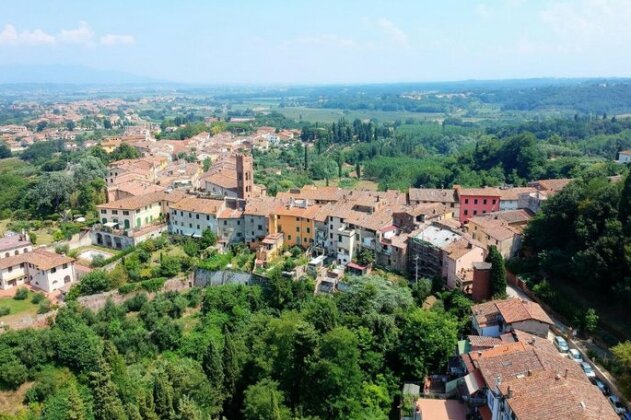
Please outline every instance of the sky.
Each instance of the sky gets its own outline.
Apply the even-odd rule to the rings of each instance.
[[[115,70],[159,80],[190,83],[282,84],[408,82],[549,77],[631,77],[631,0],[392,0],[388,1],[374,0],[250,0],[215,1],[207,0],[110,0],[106,1],[64,0],[3,1],[0,11],[0,66],[78,65],[101,70]]]

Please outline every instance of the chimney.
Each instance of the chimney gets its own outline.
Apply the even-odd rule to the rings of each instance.
[[[509,385],[507,389],[507,393],[506,398],[509,399],[513,397],[513,392],[510,385]]]
[[[529,369],[527,372],[527,376],[532,376],[532,370]]]
[[[566,368],[564,374],[564,378],[567,378],[568,376],[569,370],[570,369]]]

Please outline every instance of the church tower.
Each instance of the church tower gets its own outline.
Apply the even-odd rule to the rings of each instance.
[[[244,199],[248,199],[252,197],[253,191],[253,160],[252,156],[239,153],[236,157],[237,185],[237,193],[239,198]]]

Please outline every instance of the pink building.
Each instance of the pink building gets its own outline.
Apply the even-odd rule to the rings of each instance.
[[[460,207],[459,216],[460,223],[465,223],[473,216],[485,214],[501,210],[500,209],[501,190],[497,188],[473,188],[469,189],[457,189]]]

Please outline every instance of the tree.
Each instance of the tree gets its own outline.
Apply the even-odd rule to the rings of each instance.
[[[304,146],[304,170],[307,171],[309,166],[308,163],[309,162],[308,155],[308,146],[306,143]]]
[[[66,125],[67,130],[72,131],[76,128],[76,123],[74,121],[70,120],[71,121],[67,121],[65,125]]]
[[[355,166],[355,170],[357,179],[361,179],[361,166],[359,161],[357,161]]]
[[[209,228],[207,228],[202,232],[202,236],[200,240],[200,244],[202,249],[205,249],[216,244],[217,240],[217,237],[213,231]]]
[[[239,372],[237,356],[237,351],[230,332],[226,330],[224,332],[224,341],[223,356],[224,388],[226,393],[230,396],[234,395]]]
[[[614,355],[616,360],[620,366],[622,372],[621,373],[619,382],[626,396],[631,392],[631,341],[626,340],[628,341],[622,342],[611,348],[611,350]]]
[[[627,234],[631,234],[631,170],[625,178],[618,205],[618,219],[622,224],[625,228]]]
[[[122,143],[110,154],[110,158],[115,161],[125,159],[135,159],[140,157],[139,151],[135,148],[126,143]]]
[[[68,206],[70,197],[75,189],[75,183],[71,177],[62,173],[45,173],[39,179],[36,184],[27,195],[27,200],[35,211],[41,215],[46,216],[54,213],[59,212]]]
[[[224,396],[224,372],[222,355],[215,344],[210,340],[202,361],[202,367],[211,386],[217,394],[218,400],[222,400]]]
[[[282,392],[278,388],[278,383],[270,379],[266,378],[251,386],[246,389],[245,394],[244,407],[243,412],[245,419],[250,420],[266,419],[273,420],[288,420],[292,418],[290,411],[287,407],[283,405],[283,401],[284,397]]]
[[[422,378],[429,372],[443,371],[457,343],[458,326],[456,318],[448,314],[434,311],[427,311],[420,309],[416,309],[406,314],[401,329],[400,342],[396,351],[400,358],[402,370],[401,374],[405,377],[416,378]]]
[[[486,259],[487,262],[491,263],[490,278],[492,296],[496,299],[501,299],[506,297],[506,286],[507,288],[506,275],[503,258],[496,246],[492,245],[489,248],[489,252]]]
[[[41,418],[45,420],[59,420],[63,419],[72,420],[84,420],[88,418],[84,401],[79,391],[75,382],[73,380],[63,388],[57,388],[53,394],[47,398],[44,404]]]
[[[203,160],[203,170],[204,172],[208,172],[211,167],[212,163],[211,159],[208,157]]]
[[[594,308],[589,308],[585,313],[583,322],[585,330],[589,333],[593,333],[597,327],[599,318]]]
[[[114,420],[118,419],[123,420],[127,419],[122,403],[120,399],[115,385],[111,380],[111,369],[104,359],[100,357],[95,371],[89,373],[89,381],[94,401],[94,415],[96,420]]]
[[[182,419],[191,420],[200,420],[202,417],[201,411],[195,402],[185,395],[179,400],[178,405],[178,418]]]
[[[375,260],[375,253],[371,249],[365,248],[362,247],[357,254],[357,261],[360,265],[365,266],[369,266],[373,264]]]
[[[155,407],[155,411],[158,415],[160,419],[175,419],[174,400],[174,393],[173,388],[164,372],[161,371],[156,373],[154,379],[153,396]]]
[[[0,159],[8,158],[11,157],[12,154],[10,149],[6,144],[5,142],[1,141],[0,142]]]

